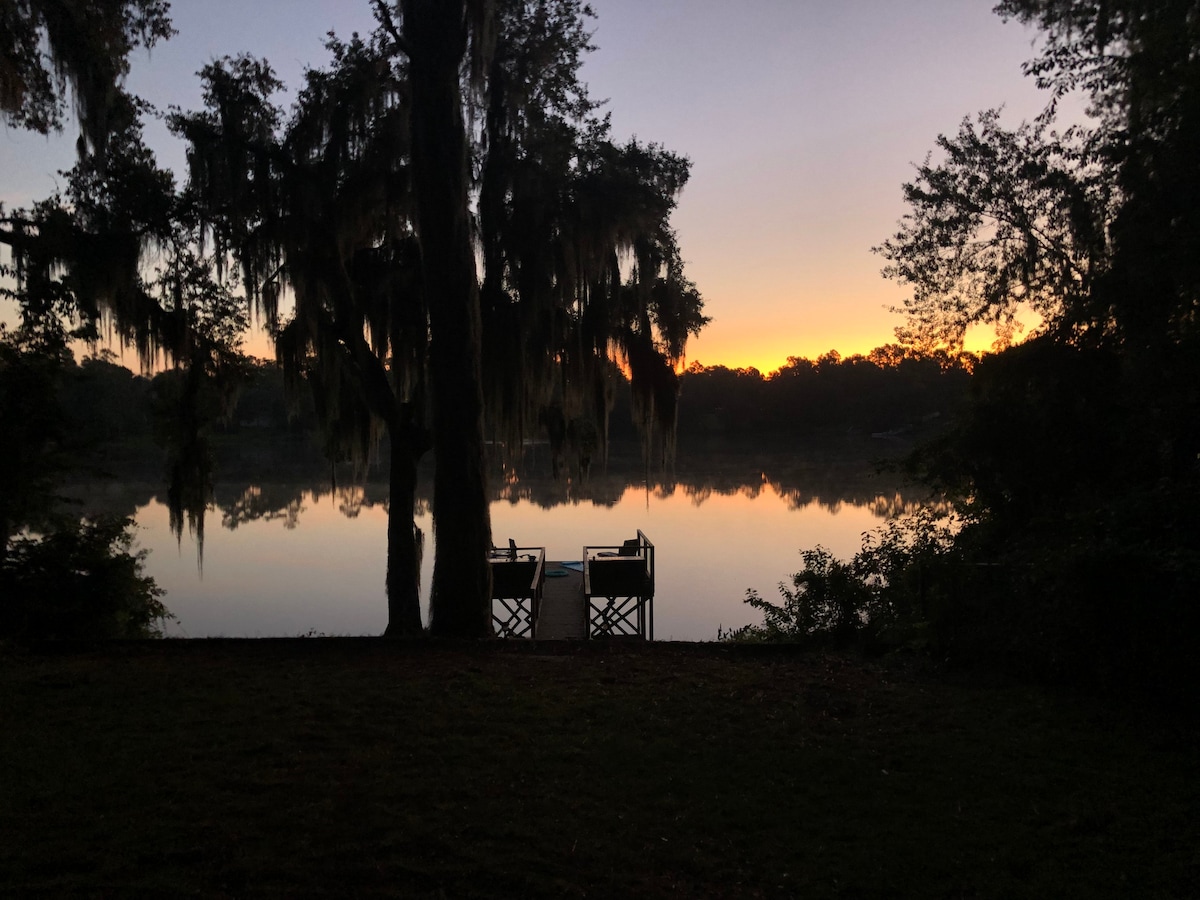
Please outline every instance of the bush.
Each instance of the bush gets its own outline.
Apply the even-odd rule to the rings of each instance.
[[[140,638],[161,636],[161,627],[171,616],[160,600],[164,593],[143,570],[146,551],[133,552],[132,519],[103,517],[62,527],[40,538],[19,538],[10,545],[0,571],[0,637],[23,639]]]
[[[1109,690],[1129,687],[1175,694],[1193,684],[1200,668],[1192,645],[1200,620],[1195,598],[1200,595],[1200,535],[1195,512],[1200,506],[1200,493],[1195,486],[1173,482],[1147,490],[1130,489],[1118,497],[1100,497],[1027,522],[1019,531],[997,528],[993,522],[983,521],[962,532],[953,581],[953,600],[934,613],[938,643],[947,657],[958,662],[982,662],[1042,680],[1065,681]]]
[[[749,625],[718,635],[723,640],[745,642],[807,641],[843,645],[858,641],[866,647],[897,646],[917,640],[924,631],[931,610],[937,570],[944,568],[952,547],[956,524],[931,510],[923,510],[864,534],[862,548],[849,563],[837,559],[824,547],[800,551],[805,567],[793,575],[791,587],[781,581],[782,606],[766,600],[751,588],[744,601],[764,614],[763,625]]]
[[[865,625],[865,612],[872,594],[859,578],[853,567],[836,559],[825,547],[819,547],[801,552],[805,567],[792,576],[792,589],[782,582],[777,586],[785,602],[780,606],[764,599],[753,589],[748,590],[744,602],[763,613],[764,621],[761,626],[749,625],[721,635],[722,639],[743,642],[797,641],[818,636],[826,636],[838,642],[846,641]]]

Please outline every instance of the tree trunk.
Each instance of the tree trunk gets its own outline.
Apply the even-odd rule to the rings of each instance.
[[[460,83],[460,69],[466,47],[467,31],[462,0],[404,0],[404,24],[409,45],[412,94],[412,143],[417,229],[422,255],[423,279],[430,315],[430,369],[433,409],[433,445],[435,457],[434,516],[435,559],[431,597],[430,632],[436,635],[480,637],[489,634],[490,576],[486,555],[491,543],[482,420],[480,313],[475,259],[470,237],[467,200],[467,148]]]
[[[2,570],[7,561],[7,556],[9,547],[9,543],[13,533],[13,525],[6,513],[0,513],[0,570]]]
[[[414,523],[415,494],[417,478],[417,457],[409,441],[393,434],[391,439],[389,491],[387,566],[386,586],[389,621],[384,635],[390,637],[418,635],[422,632],[420,609],[420,573],[423,537]]]

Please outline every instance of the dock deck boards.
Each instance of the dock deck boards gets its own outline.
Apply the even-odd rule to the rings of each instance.
[[[546,564],[547,572],[558,570],[567,571],[567,576],[545,578],[537,628],[537,640],[584,640],[587,636],[586,631],[585,600],[583,592],[583,573],[572,569],[564,569],[562,562],[550,562]]]

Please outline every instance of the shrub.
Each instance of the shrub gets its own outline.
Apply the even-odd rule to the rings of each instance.
[[[792,576],[792,589],[782,582],[777,586],[785,602],[779,606],[763,598],[753,589],[748,590],[744,602],[763,613],[764,621],[761,626],[749,625],[720,636],[726,640],[748,642],[796,641],[817,636],[827,636],[836,641],[846,641],[864,625],[864,613],[870,601],[871,592],[858,576],[853,567],[836,559],[825,547],[818,547],[801,552],[805,567]]]
[[[931,510],[923,510],[864,534],[861,549],[849,563],[839,560],[824,546],[801,551],[804,567],[791,577],[791,585],[779,583],[782,606],[764,599],[751,588],[744,602],[763,613],[763,625],[748,625],[719,635],[720,639],[738,642],[813,641],[845,645],[855,640],[867,646],[902,644],[916,639],[923,631],[931,609],[937,570],[944,567],[952,548],[956,524]]]
[[[133,551],[132,519],[103,517],[68,525],[39,538],[19,538],[11,543],[0,571],[0,636],[21,639],[73,638],[136,638],[161,636],[161,627],[171,616],[160,600],[164,593],[143,570],[146,551]]]

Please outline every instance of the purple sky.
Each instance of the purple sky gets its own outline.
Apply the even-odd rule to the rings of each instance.
[[[904,290],[879,278],[880,261],[868,249],[890,235],[903,210],[899,188],[942,132],[954,132],[963,116],[1004,103],[1009,124],[1037,115],[1045,102],[1019,68],[1032,54],[1033,33],[995,17],[987,0],[592,0],[596,46],[583,71],[594,98],[608,99],[615,135],[658,142],[692,159],[692,177],[674,218],[689,274],[704,295],[713,323],[688,351],[692,361],[773,370],[791,355],[814,357],[834,347],[846,356],[890,341],[898,318],[885,308],[903,300]],[[135,61],[130,88],[157,105],[196,108],[200,101],[196,71],[212,58],[245,51],[268,58],[286,83],[297,84],[305,64],[324,65],[323,34],[332,29],[344,36],[373,26],[368,0],[174,0],[172,13],[179,35]],[[0,202],[11,207],[52,192],[58,171],[72,163],[73,135],[48,140],[5,128],[0,133]],[[155,124],[148,133],[163,162],[182,172],[183,148]]]

